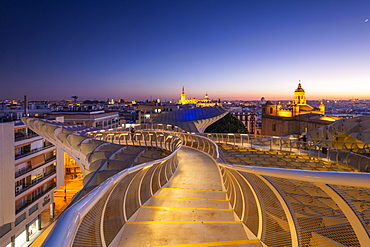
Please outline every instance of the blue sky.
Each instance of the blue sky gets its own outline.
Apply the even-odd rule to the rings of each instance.
[[[262,1],[206,0],[98,1],[32,1],[2,0],[0,4],[0,99],[21,99],[26,93],[31,100],[69,99],[73,95],[78,95],[80,99],[91,99],[124,98],[140,100],[159,98],[168,100],[179,99],[182,86],[185,86],[188,97],[202,98],[206,92],[212,98],[250,100],[264,98],[273,100],[291,99],[300,79],[308,99],[335,98],[370,98],[370,20],[370,0],[326,0]]]

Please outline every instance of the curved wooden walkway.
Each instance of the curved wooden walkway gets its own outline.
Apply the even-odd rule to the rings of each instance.
[[[171,180],[161,189],[143,206],[139,210],[125,225],[120,239],[119,246],[141,247],[152,246],[176,246],[180,247],[223,246],[261,246],[259,239],[248,239],[244,228],[241,222],[231,209],[226,192],[223,187],[219,170],[214,161],[206,155],[198,151],[189,148],[183,147],[178,154],[179,162],[179,166]]]

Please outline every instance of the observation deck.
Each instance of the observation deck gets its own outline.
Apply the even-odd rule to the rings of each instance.
[[[167,154],[153,160],[126,166],[79,198],[59,217],[42,246],[242,246],[369,246],[370,218],[370,161],[369,157],[345,150],[314,143],[303,143],[296,140],[273,137],[241,134],[191,134],[163,125],[138,128],[134,134],[121,129],[88,132],[83,135],[65,131],[61,125],[34,119],[24,119],[28,126],[35,132],[44,136],[57,145],[80,158],[86,167],[92,152],[82,153],[86,143],[101,142],[106,149],[113,145],[157,148]],[[113,152],[102,160],[110,159],[118,168],[120,158]],[[101,165],[102,170],[108,166]]]

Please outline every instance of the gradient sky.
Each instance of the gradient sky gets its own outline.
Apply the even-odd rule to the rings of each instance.
[[[0,99],[21,99],[26,93],[30,100],[53,100],[69,99],[73,95],[78,95],[80,100],[91,99],[124,98],[142,100],[158,98],[170,100],[179,99],[182,86],[184,86],[188,97],[203,98],[206,91],[211,99],[231,99],[250,100],[264,97],[271,100],[291,99],[300,79],[308,100],[327,98],[370,98],[370,19],[370,0],[273,0],[269,1],[229,0],[179,0],[123,1],[65,0],[53,1],[0,0]]]

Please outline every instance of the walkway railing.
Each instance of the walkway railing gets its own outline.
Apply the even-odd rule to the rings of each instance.
[[[154,133],[141,132],[137,133],[129,133],[124,130],[116,129],[109,131],[100,131],[88,133],[87,132],[87,136],[92,137],[96,139],[123,145],[151,146],[154,146],[166,149],[169,149],[169,141],[173,136],[182,139],[182,145],[196,149],[206,153],[210,155],[216,160],[219,155],[218,148],[214,143],[209,141],[206,137],[200,135],[190,134],[183,132],[175,132],[166,130],[158,129],[150,129],[145,131],[153,131]]]
[[[264,138],[239,135],[217,134],[198,135],[172,132],[174,137],[183,139],[182,145],[197,149],[209,155],[218,163],[231,206],[250,232],[268,246],[369,246],[370,214],[370,173],[321,172],[248,166],[226,164],[221,160],[216,142],[242,147],[295,152],[345,163],[353,167],[364,169],[368,166],[369,158],[346,151],[320,145],[286,140],[272,137]],[[169,180],[177,165],[176,153],[178,149],[163,159],[129,168],[108,179],[84,197],[62,215],[44,244],[46,246],[74,246],[112,246],[119,241],[117,237],[124,224],[144,202]],[[147,145],[159,141],[162,147],[168,147],[168,138],[164,135],[155,139],[147,139],[156,133],[149,133],[144,137],[128,133],[109,133],[108,131],[99,138],[114,143],[131,143],[137,145]]]
[[[349,151],[358,153],[366,155],[370,155],[370,145],[366,143],[358,141],[359,142],[350,142],[334,141],[326,140],[310,139],[311,142],[317,143],[323,145],[334,147],[340,149],[348,150]]]
[[[165,158],[150,162],[126,169],[109,178],[64,212],[43,245],[49,246],[108,246],[114,239],[128,219],[155,193],[170,179],[178,164],[176,153],[181,148],[181,144],[171,148],[172,153]],[[163,142],[162,147],[169,147],[168,140],[163,134],[158,134],[164,137],[161,141]]]
[[[97,134],[95,133],[87,133],[87,136],[103,141],[123,145],[129,145],[147,147],[154,147],[159,148],[171,153],[177,152],[177,151],[182,144],[182,140],[175,136],[163,134],[142,133],[132,134],[113,135],[110,133]],[[90,192],[91,188],[95,186],[96,181],[101,179],[99,172],[104,172],[104,168],[106,168],[106,162],[104,162],[94,173],[84,185],[84,187],[75,195],[70,204],[70,206],[79,200],[88,193]],[[126,164],[122,164],[122,169],[131,168],[132,164],[127,167],[126,168],[127,162],[124,163]],[[118,150],[113,153],[116,153],[120,150]]]
[[[323,246],[338,245],[365,246],[369,244],[370,206],[370,173],[324,172],[245,166],[226,164],[220,159],[216,142],[242,147],[293,152],[327,159],[338,163],[342,162],[358,169],[367,168],[369,163],[369,158],[358,154],[318,144],[301,142],[279,138],[229,134],[204,134],[207,138],[192,134],[176,133],[184,141],[183,145],[203,151],[218,161],[222,174],[225,186],[233,208],[235,212],[252,233],[268,246]]]
[[[146,130],[144,131],[153,130],[161,130],[168,131],[183,132],[187,132],[183,130],[180,127],[169,124],[161,124],[150,123],[146,124],[142,124],[138,125],[133,128],[127,128],[119,127],[113,130],[120,131],[130,132],[133,131],[137,131]]]
[[[242,147],[253,148],[265,150],[271,150],[293,152],[299,154],[299,155],[304,154],[309,156],[327,159],[337,163],[341,163],[363,172],[370,172],[370,157],[364,155],[341,149],[312,142],[304,142],[293,139],[282,138],[270,136],[256,136],[244,134],[204,134],[202,135],[217,143],[222,143]]]
[[[218,159],[225,186],[233,208],[235,212],[252,233],[268,246],[368,246],[370,242],[369,236],[370,232],[370,173],[324,172],[271,168],[226,164]],[[311,153],[320,150],[320,145],[312,144],[305,147],[303,143],[296,143],[292,142],[284,143],[281,139],[274,143],[274,138],[244,138],[240,135],[208,134],[209,142],[213,139],[218,142],[227,143],[231,145],[267,149],[276,148],[282,151],[287,149],[293,151]],[[360,161],[368,163],[369,158],[345,151],[327,147],[327,153],[335,153],[325,157],[338,159],[344,153],[346,158],[361,157],[356,163],[359,167],[363,167]]]

